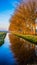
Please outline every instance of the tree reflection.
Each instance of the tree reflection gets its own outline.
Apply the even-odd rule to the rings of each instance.
[[[35,53],[34,52],[34,48],[35,46],[30,44],[30,43],[24,40],[19,38],[20,37],[13,36],[15,35],[10,34],[9,36],[11,45],[11,50],[13,51],[14,55],[14,56],[16,59],[19,65],[21,65],[25,64],[29,62],[29,63],[33,63]]]
[[[34,33],[35,35],[35,20],[37,16],[37,14],[34,12],[36,7],[37,7],[37,5],[36,5],[34,0],[30,2],[29,1],[26,5],[23,1],[18,8],[16,10],[13,16],[11,17],[9,30],[11,31],[15,31],[16,33],[25,34],[33,34]],[[26,65],[28,63],[34,63],[35,51],[34,53],[35,47],[35,46],[30,44],[30,42],[28,42],[18,37],[11,34],[9,34],[9,37],[11,45],[11,50],[13,51],[14,55],[14,56],[16,59],[18,63],[18,65]],[[34,32],[32,28],[34,27]],[[26,7],[27,7],[27,8],[26,9]]]

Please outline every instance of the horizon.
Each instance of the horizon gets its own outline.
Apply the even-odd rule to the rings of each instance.
[[[9,26],[9,21],[11,17],[12,14],[13,16],[15,9],[15,3],[18,3],[18,0],[0,0],[0,29],[4,30],[2,29],[4,29],[8,30]]]
[[[9,22],[11,17],[14,13],[17,5],[20,0],[0,0],[0,27],[1,29],[5,29],[8,30],[9,26]],[[27,0],[24,1],[27,2],[29,0],[25,1]]]

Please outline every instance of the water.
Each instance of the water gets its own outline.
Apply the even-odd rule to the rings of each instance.
[[[10,48],[10,43],[8,35],[8,33],[5,39],[4,43],[0,48],[0,65],[17,65],[16,59],[14,58],[14,54],[12,52]],[[37,46],[36,45],[35,49],[36,57],[37,55],[37,48],[36,50]]]
[[[5,39],[4,43],[0,48],[0,65],[16,65],[16,58],[15,60],[14,55],[10,49],[10,44],[8,36],[8,33]]]
[[[37,45],[35,45],[35,53],[37,57]]]

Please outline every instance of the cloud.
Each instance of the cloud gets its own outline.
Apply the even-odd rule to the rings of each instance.
[[[11,0],[10,3],[14,9],[16,8],[19,3],[18,0],[13,0],[15,1]]]

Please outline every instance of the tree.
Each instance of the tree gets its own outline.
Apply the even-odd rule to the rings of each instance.
[[[26,2],[28,3],[23,2],[26,0],[22,0],[22,1],[18,7],[16,9],[13,16],[11,17],[10,21],[10,25],[9,29],[10,31],[14,31],[15,33],[26,34],[35,34],[35,20],[37,16],[36,10],[37,6],[36,1],[34,0]],[[33,59],[34,53],[34,47],[36,47],[32,45],[28,42],[22,39],[21,39],[18,37],[11,34],[9,35],[11,46],[11,48],[14,53],[14,57],[15,56],[17,60],[19,65],[22,65],[27,63],[28,61],[28,60],[32,60]],[[28,44],[28,48],[27,46]],[[30,49],[30,47],[31,47],[31,48]],[[31,59],[31,58],[32,58],[32,59]]]
[[[16,28],[16,31],[22,33],[26,34],[28,32],[30,34],[32,34],[30,33],[35,34],[35,30],[36,26],[35,25],[35,21],[37,17],[37,13],[36,10],[37,6],[35,1],[34,0],[31,2],[30,0],[26,5],[25,2],[22,2],[19,6],[15,11],[14,15],[12,16],[11,23],[12,23],[10,28],[13,29],[14,32]],[[16,15],[16,13],[17,13],[17,14]],[[13,27],[12,28],[12,26],[13,26]],[[34,33],[32,33],[32,32],[33,32]]]

